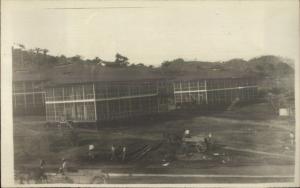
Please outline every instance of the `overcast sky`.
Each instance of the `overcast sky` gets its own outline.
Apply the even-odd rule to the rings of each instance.
[[[24,44],[28,48],[48,48],[49,54],[58,55],[63,54],[67,56],[81,55],[85,58],[93,58],[97,56],[106,60],[112,60],[117,52],[128,57],[131,62],[158,65],[165,60],[171,60],[177,58],[183,58],[188,60],[219,61],[228,60],[232,58],[242,58],[247,59],[266,54],[277,55],[294,59],[298,59],[298,8],[298,1],[189,1],[185,2],[181,1],[114,1],[110,2],[106,1],[70,1],[3,1],[5,27],[9,34],[7,41]]]

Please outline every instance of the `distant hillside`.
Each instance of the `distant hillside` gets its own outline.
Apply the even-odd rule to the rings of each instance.
[[[286,60],[276,56],[263,56],[254,58],[247,61],[240,59],[233,59],[228,61],[222,62],[213,62],[191,61],[185,61],[182,59],[176,59],[172,61],[167,61],[162,63],[161,68],[163,72],[170,75],[194,73],[205,74],[209,75],[214,74],[226,74],[236,76],[249,76],[249,75],[262,78],[263,77],[284,77],[288,75],[293,75],[294,71],[293,67],[286,63]]]
[[[238,58],[223,62],[187,61],[180,58],[170,61],[163,62],[160,67],[147,66],[142,64],[132,64],[127,57],[117,54],[114,62],[108,62],[97,57],[93,59],[84,59],[80,56],[69,57],[61,56],[52,56],[47,54],[47,50],[38,49],[34,50],[13,49],[13,60],[14,80],[23,80],[40,79],[58,82],[68,82],[103,81],[108,81],[146,79],[158,79],[162,78],[175,79],[188,79],[211,78],[246,77],[255,77],[265,81],[268,85],[281,84],[287,87],[293,87],[294,79],[294,68],[290,65],[294,63],[292,60],[270,55],[266,56],[256,57],[248,61]]]

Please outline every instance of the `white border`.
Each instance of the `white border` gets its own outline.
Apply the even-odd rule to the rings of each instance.
[[[9,19],[5,13],[5,1],[1,1],[1,63],[1,127],[1,185],[7,187],[46,187],[79,187],[77,186],[84,187],[296,187],[300,186],[299,181],[299,147],[296,147],[295,181],[291,183],[269,183],[247,184],[162,184],[139,184],[117,185],[108,184],[106,185],[91,185],[82,184],[78,185],[74,184],[49,184],[19,185],[15,185],[14,183],[13,171],[14,167],[13,162],[13,145],[12,106],[12,71],[11,64],[12,60],[11,47],[13,45],[12,41],[11,33],[6,26],[9,24]],[[299,90],[300,86],[299,77],[299,62],[296,61],[295,67],[296,71],[295,88],[296,101],[295,99],[296,109],[296,143],[299,144],[300,138],[300,130],[299,123],[300,117],[298,106],[299,108]],[[137,1],[128,1],[128,5]],[[74,4],[78,4],[77,0]],[[35,0],[31,3],[34,4]],[[120,3],[124,4],[124,1]],[[300,55],[298,59],[300,59]]]

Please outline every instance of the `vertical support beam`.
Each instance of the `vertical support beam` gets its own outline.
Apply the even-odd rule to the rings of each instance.
[[[32,95],[33,102],[33,106],[35,106],[35,93],[34,86],[34,82],[32,80],[31,84],[32,88],[32,91],[33,95],[32,93],[33,97]]]
[[[181,104],[183,103],[183,97],[182,94],[183,96],[182,91],[182,85],[180,80],[180,92],[181,90],[180,94]]]
[[[132,101],[131,97],[129,97],[129,114],[127,115],[131,116],[132,112]],[[127,85],[129,94],[129,96],[131,96],[131,86],[129,85]]]
[[[197,91],[198,97],[198,106],[200,103],[200,82],[199,84],[200,81],[198,79],[197,83],[197,87],[198,93]]]
[[[95,83],[93,83],[93,91],[94,105],[95,121],[98,121],[97,112],[97,107],[96,104],[97,106],[96,101],[96,96],[95,87]]]
[[[224,94],[223,92],[224,98],[224,103],[226,104],[228,102],[227,99],[227,94],[228,90],[224,89],[226,88],[226,85],[227,79],[224,79],[223,82],[223,87],[224,91],[223,89]]]
[[[173,80],[173,87],[174,101],[176,107],[177,101],[175,91],[176,91],[175,86],[175,82]]]
[[[27,110],[27,106],[26,95],[26,91],[25,80],[23,83],[23,87],[24,95],[23,93],[24,99],[24,103],[25,111],[27,111],[26,108]]]
[[[106,100],[106,104],[107,118],[110,119],[110,113],[109,106],[109,102],[110,101]],[[108,88],[106,83],[105,86],[105,97],[108,98],[109,97],[108,94]]]
[[[72,116],[74,117],[73,120],[76,120],[77,119],[77,115],[76,110],[77,112],[76,107],[76,103],[73,102],[72,105]],[[76,98],[73,85],[72,85],[71,89],[72,93],[71,91],[72,95],[71,94],[72,97],[71,98],[72,100],[76,100]]]
[[[66,109],[65,105],[66,105],[64,101],[63,105],[63,109],[64,119],[67,120],[66,115]],[[65,101],[64,92],[64,87],[62,87],[62,100]]]
[[[190,87],[190,81],[188,81],[188,89],[189,93],[188,91],[189,96],[188,94],[189,98],[189,102],[192,102],[191,92]]]
[[[230,100],[231,103],[233,101],[233,97],[232,94],[234,90],[230,90],[231,98],[230,97],[231,102]],[[230,88],[232,88],[233,87],[232,80],[230,80]]]
[[[117,89],[118,103],[118,108],[119,114],[118,114],[120,117],[121,113],[121,105],[120,92],[120,85],[118,85]]]
[[[56,115],[56,104],[55,103],[53,104],[54,106],[54,120],[56,121],[57,120]],[[55,101],[56,96],[55,98],[55,92],[53,87],[52,89],[53,95],[53,100]]]
[[[205,92],[205,99],[207,105],[208,103],[207,90],[207,80],[204,80],[204,86],[205,90],[204,88]]]
[[[87,120],[86,104],[84,101],[83,103],[83,119],[86,120]],[[84,89],[85,85],[83,83],[82,88],[82,93],[83,97],[81,98],[85,99],[85,87]]]
[[[45,109],[46,117],[46,121],[49,121],[48,113],[47,106],[51,104],[46,104],[45,102]]]

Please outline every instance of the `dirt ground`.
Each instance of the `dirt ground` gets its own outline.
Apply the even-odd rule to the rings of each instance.
[[[231,111],[227,111],[205,114],[193,111],[187,112],[179,111],[161,116],[148,118],[141,121],[127,122],[102,126],[97,130],[76,127],[72,130],[68,129],[46,128],[44,117],[14,117],[14,139],[15,167],[17,171],[38,167],[40,158],[47,162],[45,167],[48,172],[56,172],[63,158],[67,159],[70,172],[80,169],[104,169],[111,173],[126,173],[181,174],[216,174],[275,175],[293,175],[294,157],[294,147],[289,134],[295,130],[295,122],[293,117],[279,117],[274,115],[268,104],[261,103],[237,107]],[[182,158],[174,157],[180,150],[179,144],[166,141],[166,134],[175,137],[183,134],[185,129],[189,129],[192,136],[200,136],[204,137],[211,133],[216,146],[206,158],[197,154]],[[167,178],[142,178],[147,183],[162,183],[178,181],[197,182],[201,181],[215,183],[233,181],[223,177],[215,178],[195,177],[181,178],[165,177]],[[110,160],[110,149],[113,144],[116,148],[125,146],[127,150],[127,160]],[[136,176],[112,178],[112,183],[135,183]],[[241,182],[272,182],[274,178],[267,177],[263,179],[259,178],[240,178]],[[89,161],[88,154],[88,144],[93,144],[95,148],[95,159]],[[152,149],[140,158],[134,157],[135,153],[148,147]],[[277,181],[289,181],[285,178],[278,178]]]

